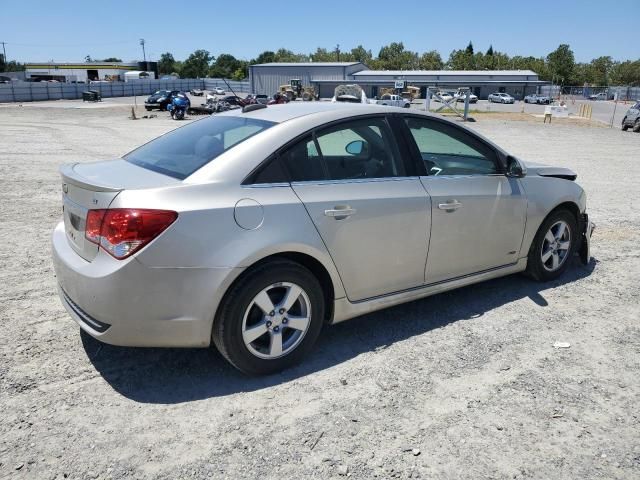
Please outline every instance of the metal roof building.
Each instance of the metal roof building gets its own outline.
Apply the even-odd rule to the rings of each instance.
[[[318,81],[336,81],[340,84],[351,75],[359,71],[369,69],[366,65],[360,62],[307,62],[305,63],[273,63],[250,65],[249,70],[249,78],[251,90],[255,93],[271,95],[278,91],[280,85],[289,84],[291,79],[300,79],[303,86],[309,86]]]
[[[370,70],[365,64],[358,62],[347,62],[309,63],[270,63],[250,66],[250,76],[251,88],[255,93],[272,94],[276,92],[280,85],[288,84],[291,79],[300,79],[303,85],[315,87],[321,98],[331,98],[336,85],[347,83],[358,83],[365,91],[368,97],[378,96],[378,90],[383,87],[393,87],[396,81],[403,81],[408,85],[421,87],[421,98],[425,97],[427,87],[439,87],[445,90],[454,90],[460,87],[468,87],[480,98],[486,98],[491,92],[505,92],[521,99],[527,94],[537,92],[539,86],[548,84],[548,82],[540,81],[538,75],[530,70],[463,71],[445,70],[384,71],[380,70]]]

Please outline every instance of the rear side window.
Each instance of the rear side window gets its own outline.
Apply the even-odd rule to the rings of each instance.
[[[170,132],[144,145],[124,156],[125,160],[136,165],[182,180],[213,160],[220,155],[234,146],[276,124],[275,123],[257,119],[227,116],[219,116],[206,118]]]
[[[362,119],[354,119],[317,131],[314,136],[309,135],[282,154],[282,159],[292,181],[346,180],[405,176],[404,167],[390,129],[385,119],[380,117]]]

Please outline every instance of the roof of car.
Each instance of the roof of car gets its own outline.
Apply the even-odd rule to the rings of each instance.
[[[264,120],[280,123],[299,117],[337,110],[355,114],[388,112],[394,110],[406,113],[406,109],[372,104],[360,104],[333,102],[325,102],[314,101],[310,102],[291,102],[286,104],[274,105],[270,105],[265,108],[257,109],[243,114],[242,109],[230,110],[219,115],[240,116]]]

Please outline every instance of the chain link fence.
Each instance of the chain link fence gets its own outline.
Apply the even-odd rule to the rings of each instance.
[[[616,99],[620,101],[635,101],[640,100],[640,87],[622,86],[571,86],[546,85],[539,87],[541,95],[546,95],[554,97],[565,96],[577,99],[581,98],[588,99],[592,96],[602,94],[601,96],[608,100],[612,100]]]

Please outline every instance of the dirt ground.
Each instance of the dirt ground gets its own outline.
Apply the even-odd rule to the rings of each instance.
[[[298,367],[268,378],[247,378],[232,368],[213,350],[137,349],[106,346],[81,333],[58,301],[50,255],[50,232],[61,216],[59,164],[112,158],[176,126],[165,113],[154,119],[129,121],[126,107],[76,109],[0,106],[0,306],[0,478],[46,479],[127,478],[152,479],[206,478],[287,479],[311,478],[534,479],[640,479],[640,135],[614,129],[496,119],[486,114],[470,125],[521,158],[574,168],[588,194],[589,213],[598,226],[593,239],[593,262],[585,267],[576,262],[563,279],[542,285],[519,275],[496,280],[399,306],[325,329],[312,356]],[[569,342],[570,348],[554,348],[555,342]]]

